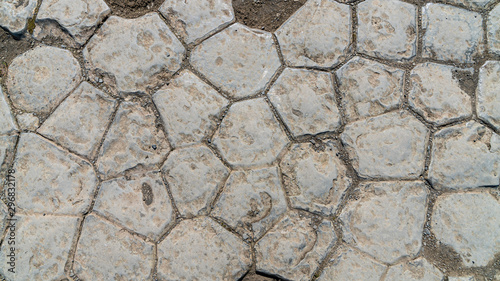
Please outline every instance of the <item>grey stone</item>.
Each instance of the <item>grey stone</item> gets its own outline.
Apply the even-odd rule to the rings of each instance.
[[[446,0],[445,2],[452,4],[461,5],[462,5],[468,8],[485,8],[490,2],[494,2],[491,0]]]
[[[12,135],[14,136],[5,135],[4,136],[0,136],[0,169],[4,170],[3,169],[3,166],[9,164],[10,157],[9,156],[14,153],[14,148],[17,137],[18,136]],[[4,174],[0,174],[1,177]]]
[[[37,0],[3,0],[0,4],[0,26],[5,28],[12,33],[17,34],[21,34],[26,30],[27,20],[33,16],[37,4]]]
[[[397,281],[401,280],[416,281],[439,281],[443,280],[443,274],[433,265],[423,258],[418,258],[418,259],[411,261],[392,266],[389,269],[384,280],[385,281]]]
[[[10,107],[2,91],[2,89],[0,86],[0,135],[9,134],[13,133],[18,130],[13,116],[11,112]]]
[[[40,124],[40,119],[33,113],[20,113],[16,115],[16,116],[19,126],[21,130],[35,131],[39,128]]]
[[[474,276],[470,276],[458,277],[448,276],[448,281],[476,281],[476,278]]]
[[[496,4],[498,5],[492,10],[490,12],[487,19],[487,27],[488,43],[489,51],[495,54],[500,55],[500,5]]]
[[[498,130],[500,130],[500,93],[498,90],[500,86],[500,62],[496,61],[488,61],[479,69],[479,80],[476,92],[476,99],[477,113],[479,118],[495,127]]]

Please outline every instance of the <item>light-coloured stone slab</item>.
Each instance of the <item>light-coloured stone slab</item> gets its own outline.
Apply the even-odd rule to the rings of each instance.
[[[490,12],[487,19],[487,25],[488,43],[489,51],[495,54],[500,55],[500,5],[496,4],[498,5],[492,10]]]
[[[239,280],[250,268],[252,262],[251,259],[250,247],[235,235],[229,232],[211,219],[207,217],[202,217],[191,220],[187,220],[183,221],[173,229],[171,233],[161,243],[158,247],[158,278],[166,280]]]
[[[217,86],[228,93],[232,98],[241,98],[261,92],[268,83],[279,67],[280,63],[277,51],[275,47],[270,33],[249,28],[243,25],[236,23],[227,28],[221,32],[203,42],[192,50],[190,63],[209,80]]]
[[[456,277],[448,276],[448,281],[476,281],[476,278],[473,276]]]
[[[392,266],[389,269],[384,280],[385,281],[398,281],[402,280],[415,281],[439,281],[443,280],[443,274],[433,265],[423,258],[418,258],[418,259],[411,261]]]
[[[40,120],[35,114],[31,113],[20,113],[16,115],[16,116],[20,129],[23,130],[35,131],[39,128],[40,124]]]
[[[2,90],[2,87],[0,87],[0,135],[9,134],[13,133],[18,130],[17,129],[17,125],[16,124],[9,105],[6,98],[5,97]]]
[[[493,0],[446,0],[445,2],[452,4],[462,5],[468,8],[484,8],[491,2],[493,2]]]
[[[479,69],[479,80],[476,93],[476,99],[477,113],[479,118],[495,127],[498,130],[500,130],[500,90],[499,92],[500,84],[500,62],[496,61],[488,61]]]
[[[26,30],[27,20],[33,16],[37,4],[37,0],[4,0],[0,2],[0,26],[15,34],[21,34]]]
[[[324,132],[337,130],[341,124],[340,114],[336,104],[331,75],[327,73],[307,70],[286,68],[284,71],[273,85],[268,94],[269,98],[291,131],[296,136],[308,134],[313,135]]]
[[[285,60],[288,65],[299,66],[309,66],[332,67],[343,61],[350,51],[349,47],[351,40],[351,15],[349,6],[337,2],[332,0],[312,0],[307,2],[280,27],[275,33],[278,39]]]
[[[2,167],[4,163],[9,163],[8,160],[8,154],[9,156],[12,152],[13,154],[15,144],[17,137],[16,135],[8,136],[10,135],[6,135],[4,136],[0,136],[0,168],[4,168]]]

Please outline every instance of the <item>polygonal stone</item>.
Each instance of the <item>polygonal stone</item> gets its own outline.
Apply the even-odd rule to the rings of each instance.
[[[270,164],[275,160],[277,156],[286,145],[288,140],[266,102],[262,99],[254,99],[240,102],[233,104],[226,115],[214,137],[213,143],[221,150],[223,155],[231,165],[246,166]]]
[[[441,125],[455,121],[472,115],[471,98],[461,87],[459,79],[455,75],[460,71],[472,75],[474,69],[459,69],[451,66],[432,63],[427,62],[416,66],[411,72],[410,79],[409,104],[415,111],[421,115],[428,121],[437,125]]]
[[[384,280],[389,281],[398,281],[402,280],[415,281],[439,281],[443,280],[443,274],[433,265],[423,258],[418,258],[418,259],[411,261],[392,266],[389,269]]]
[[[16,140],[17,136],[13,135],[13,136],[6,135],[4,136],[0,136],[0,168],[3,168],[3,163],[9,163],[7,162],[8,158],[8,154],[13,153]]]
[[[473,276],[456,277],[448,276],[448,281],[476,281],[475,277]]]
[[[465,193],[445,194],[437,198],[433,211],[432,218],[432,230],[438,240],[452,247],[461,257],[464,264],[469,267],[473,267],[486,266],[500,251],[500,243],[498,239],[500,236],[500,204],[499,200],[485,192],[473,192]]]
[[[56,214],[81,214],[87,211],[90,205],[92,195],[98,182],[91,164],[85,160],[61,149],[38,135],[31,133],[21,134],[14,164],[14,169],[16,170],[17,204],[20,209],[31,212],[42,213],[46,212]]]
[[[455,7],[448,5],[428,3],[422,9],[423,46],[423,57],[446,61],[455,61],[463,63],[472,63],[477,55],[481,55],[484,49],[483,43],[482,16],[478,13]]]
[[[9,280],[62,280],[65,276],[65,268],[73,241],[81,220],[77,217],[55,216],[49,215],[32,216],[16,215],[10,223],[15,226],[8,230],[1,251],[0,260],[1,264],[0,269],[0,274]],[[9,256],[11,247],[15,248],[15,257],[14,261],[15,273],[7,270],[11,268]]]
[[[38,132],[71,150],[88,157],[92,159],[97,152],[98,146],[110,121],[110,118],[116,105],[116,101],[108,97],[101,91],[84,81],[68,98],[64,100],[42,125],[39,129]]]
[[[315,149],[309,144],[296,144],[292,146],[289,152],[285,155],[280,164],[282,175],[283,173],[284,184],[292,206],[296,208],[302,209],[328,216],[334,214],[344,193],[351,185],[352,181],[347,174],[347,168],[337,156],[338,150],[332,141],[327,141],[322,150]]]
[[[456,4],[465,6],[469,8],[485,8],[490,2],[494,2],[491,0],[446,0],[445,2],[453,4]]]
[[[33,16],[37,4],[36,0],[4,0],[0,2],[0,26],[15,34],[20,34],[24,32],[26,27],[27,20]]]
[[[498,5],[492,10],[491,10],[488,16],[487,20],[487,24],[488,42],[489,51],[498,55],[500,55],[500,5]]]
[[[284,71],[273,85],[268,94],[269,98],[276,108],[292,132],[296,136],[310,134],[314,135],[322,132],[333,131],[339,128],[341,123],[339,111],[336,104],[331,76],[327,73],[298,69],[291,69],[287,68]]]
[[[410,59],[416,55],[416,37],[417,39],[416,24],[417,18],[416,7],[408,3],[396,0],[369,0],[359,4],[357,10],[359,27],[358,28],[358,45],[359,51],[372,56],[394,60],[406,60]]]
[[[219,118],[222,108],[228,104],[227,100],[221,96],[212,88],[195,75],[189,71],[185,71],[153,95],[153,99],[165,125],[169,140],[173,146],[182,146],[200,142],[204,138],[214,129]]]
[[[168,183],[171,192],[177,207],[181,215],[189,217],[206,214],[209,210],[210,206],[222,184],[223,180],[228,176],[229,170],[224,165],[210,149],[202,145],[191,147],[174,150],[168,157],[167,160],[163,166],[162,171]]]
[[[290,280],[310,280],[320,263],[331,249],[337,240],[332,223],[326,220],[321,220],[320,218],[307,216],[295,211],[291,211],[268,232],[256,245],[256,270],[263,273],[275,275]]]
[[[154,249],[153,245],[148,243],[124,230],[117,227],[92,214],[86,217],[74,258],[73,271],[78,278],[84,280],[147,280],[152,270],[155,263],[154,258]]]
[[[404,71],[402,70],[360,57],[354,57],[337,71],[340,93],[342,97],[341,101],[344,109],[347,120],[351,122],[361,118],[369,117],[381,114],[396,108],[398,108],[403,95]]]
[[[240,98],[255,94],[263,90],[279,67],[280,63],[277,51],[275,47],[270,33],[252,29],[238,23],[236,23],[198,45],[192,50],[191,57],[191,64],[209,80],[235,98]]]
[[[286,201],[281,184],[277,168],[273,167],[255,170],[243,171],[236,171],[232,172],[226,183],[223,191],[211,215],[220,218],[233,228],[245,238],[250,237],[256,240],[260,238],[279,218],[287,209]]]
[[[346,147],[354,167],[361,177],[374,178],[415,178],[422,174],[424,167],[426,142],[428,141],[429,130],[417,119],[403,110],[402,112],[392,112],[363,120],[357,121],[346,126],[341,136],[342,141]]]
[[[476,122],[470,122],[442,129],[435,133],[431,155],[428,178],[435,189],[463,189],[480,187],[485,186],[498,186],[500,181],[500,136],[496,134],[486,127]]]
[[[9,134],[14,133],[17,129],[17,127],[13,117],[8,103],[4,95],[3,94],[1,86],[0,89],[0,135]]]
[[[161,79],[172,74],[178,70],[183,59],[185,50],[183,46],[167,26],[156,13],[150,13],[136,19],[128,19],[112,16],[107,20],[90,40],[86,46],[83,52],[87,67],[96,76],[103,74],[109,76],[109,81],[105,81],[115,85],[117,90],[122,93],[132,93],[145,92],[148,87],[153,87],[161,83]]]
[[[424,183],[420,181],[400,182],[369,182],[360,184],[359,190],[359,200],[348,202],[340,217],[343,223],[344,240],[349,244],[371,255],[380,261],[387,263],[393,263],[403,257],[413,257],[419,253],[422,243],[422,232],[426,218],[427,200],[428,192]]]
[[[164,133],[156,124],[156,117],[150,105],[144,105],[134,102],[123,102],[120,106],[102,145],[97,163],[97,170],[108,178],[135,167],[153,168],[162,161],[170,149],[170,147]]]
[[[251,259],[250,247],[233,234],[228,231],[208,217],[202,217],[191,220],[185,220],[175,227],[165,240],[160,243],[158,247],[158,277],[167,280],[238,280],[249,270],[252,262]]]
[[[145,235],[152,239],[157,239],[161,232],[174,218],[173,208],[166,188],[158,172],[149,172],[142,174],[137,174],[106,181],[101,184],[100,191],[95,203],[94,210],[119,222],[126,227],[138,233]]]
[[[19,56],[14,59],[9,67],[7,82],[7,86],[12,102],[16,108],[29,112],[39,114],[48,114],[80,83],[81,77],[81,73],[80,66],[78,62],[69,51],[53,47],[43,46],[28,51]]]
[[[332,0],[310,0],[304,5],[277,30],[276,33],[284,58],[287,64],[297,66],[311,66],[330,67],[338,64],[348,55],[351,36],[351,15],[349,5],[340,4]]]
[[[500,130],[500,94],[499,90],[500,84],[500,62],[496,61],[488,61],[479,69],[479,80],[476,93],[477,114],[480,119],[492,125],[498,130]]]
[[[234,19],[234,14],[231,2],[230,0],[193,1],[173,0],[168,0],[163,3],[159,10],[170,22],[172,26],[175,30],[187,43],[191,43],[200,38],[230,22]]]

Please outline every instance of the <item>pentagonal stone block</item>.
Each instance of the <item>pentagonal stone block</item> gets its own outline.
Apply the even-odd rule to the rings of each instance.
[[[220,218],[233,228],[245,238],[251,237],[255,240],[259,239],[279,218],[286,211],[287,206],[277,168],[274,167],[261,169],[245,171],[234,171],[227,180],[223,191],[211,215]]]
[[[130,93],[145,92],[148,87],[153,87],[160,83],[161,78],[172,74],[178,70],[183,59],[185,50],[183,46],[167,26],[156,13],[151,13],[135,19],[128,19],[112,16],[105,22],[87,44],[83,52],[87,67],[96,76],[104,74],[111,78],[105,82],[116,83],[116,90],[122,93]]]
[[[391,266],[388,271],[384,280],[391,281],[407,280],[410,281],[439,281],[443,280],[443,274],[440,270],[423,258],[419,258],[414,260],[405,262],[397,265]]]
[[[5,0],[0,3],[0,26],[15,34],[20,34],[24,32],[26,27],[27,20],[33,16],[37,4],[37,0],[27,0],[23,1],[13,0]]]
[[[446,61],[454,61],[464,63],[472,63],[476,56],[480,55],[484,51],[482,21],[482,16],[478,13],[455,7],[448,5],[429,3],[422,8],[422,28],[424,29],[423,36],[423,57]]]
[[[417,119],[406,112],[392,112],[363,120],[357,121],[346,126],[341,136],[342,141],[346,147],[354,167],[360,176],[370,178],[415,178],[422,174],[424,167],[426,142],[428,141],[429,130]]]
[[[17,126],[16,124],[9,105],[4,95],[1,86],[0,88],[0,135],[9,134],[13,133],[17,130]]]
[[[28,112],[39,114],[48,114],[80,83],[81,77],[81,73],[80,66],[78,62],[69,51],[53,47],[43,46],[28,51],[14,59],[9,67],[7,82],[7,87],[12,101],[15,107]]]
[[[219,129],[214,136],[214,144],[221,150],[223,155],[231,165],[246,166],[269,164],[273,162],[288,142],[287,138],[266,102],[262,99],[253,99],[235,103],[229,110],[222,122]]]
[[[232,25],[221,32],[203,42],[192,50],[191,57],[191,64],[209,80],[217,86],[228,93],[231,97],[240,98],[255,94],[263,90],[279,67],[280,63],[277,51],[272,39],[272,34],[252,29],[238,23]]]
[[[369,0],[359,4],[357,9],[358,17],[358,45],[359,51],[372,56],[394,60],[406,60],[410,59],[416,55],[416,40],[417,36],[416,27],[417,15],[415,6],[398,0]]]
[[[403,95],[404,71],[393,67],[359,57],[355,57],[343,66],[336,72],[339,82],[339,88],[342,99],[341,100],[344,109],[346,118],[350,122],[363,118],[370,117],[398,108]]]
[[[471,77],[473,73],[473,69],[459,69],[451,66],[432,63],[424,63],[416,66],[411,72],[410,78],[409,105],[429,122],[439,125],[446,124],[461,119],[472,116],[472,110],[471,99],[467,92],[462,88],[457,74],[460,72],[463,76],[464,72]]]
[[[500,55],[500,5],[498,5],[492,10],[491,10],[488,16],[487,21],[487,25],[488,43],[489,51],[498,55]]]
[[[479,118],[495,127],[498,130],[500,130],[500,93],[498,90],[500,86],[500,62],[496,61],[488,61],[479,69],[479,80],[476,93],[476,99],[477,113]]]
[[[210,206],[221,187],[224,179],[228,176],[229,170],[217,157],[210,149],[202,145],[173,150],[162,167],[162,171],[167,181],[174,200],[179,211],[183,216],[190,217],[205,214],[210,210]]]
[[[278,39],[285,60],[289,65],[300,66],[312,66],[329,67],[339,64],[348,54],[352,27],[350,9],[348,5],[340,4],[332,0],[313,0],[307,2],[275,32]]]
[[[496,134],[486,127],[476,122],[470,122],[445,128],[437,132],[434,137],[428,176],[428,178],[435,189],[461,189],[474,188],[484,186],[498,186],[500,181],[500,136]]]
[[[295,69],[291,69],[287,68],[273,85],[268,94],[269,98],[280,114],[294,135],[316,134],[329,131],[335,131],[341,125],[340,115],[336,104],[332,82],[330,74],[326,73],[307,70]]]
[[[420,181],[411,182],[369,182],[361,184],[359,188],[359,200],[348,202],[340,217],[343,223],[344,240],[349,244],[371,255],[380,261],[387,263],[393,263],[403,257],[413,257],[419,253],[422,243],[422,232],[426,217],[427,189],[424,183]]]
[[[185,71],[153,95],[153,99],[165,125],[169,140],[173,146],[183,146],[191,144],[198,143],[213,131],[217,123],[223,107],[227,106],[227,100],[221,96],[213,89],[190,71]]]
[[[204,280],[239,280],[249,269],[252,263],[251,258],[250,247],[235,235],[228,231],[208,217],[201,217],[191,220],[187,220],[183,221],[173,229],[171,233],[158,245],[158,277],[167,280],[196,280],[201,277]]]

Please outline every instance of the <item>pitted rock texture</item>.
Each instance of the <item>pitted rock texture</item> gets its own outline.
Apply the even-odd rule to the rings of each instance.
[[[498,90],[500,78],[500,62],[496,61],[488,61],[479,69],[479,80],[476,93],[476,99],[477,113],[479,118],[495,127],[498,130],[500,130],[500,93]]]
[[[32,17],[36,8],[37,4],[37,0],[5,0],[0,3],[0,26],[15,34],[22,34],[26,29],[28,19]]]
[[[487,24],[487,28],[488,42],[489,51],[498,55],[500,55],[500,5],[498,5],[492,10],[491,10],[488,16]]]
[[[391,266],[387,272],[386,276],[384,280],[391,281],[403,280],[414,281],[439,281],[443,280],[443,274],[440,270],[423,258],[418,258],[418,259],[402,263],[397,265]]]

